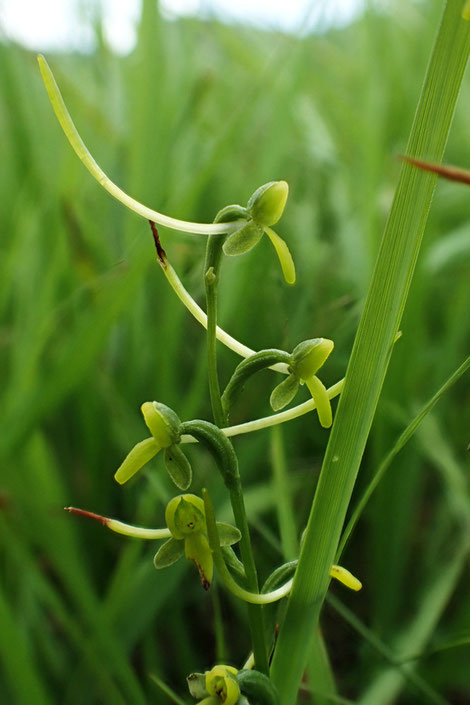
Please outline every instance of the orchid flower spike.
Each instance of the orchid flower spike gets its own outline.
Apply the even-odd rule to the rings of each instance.
[[[266,233],[274,247],[280,263],[285,280],[289,284],[294,284],[296,279],[295,268],[292,257],[286,243],[271,227],[277,223],[281,217],[284,210],[288,195],[288,184],[284,181],[272,181],[258,188],[251,196],[245,208],[237,205],[227,206],[216,215],[215,222],[234,222],[234,229],[225,240],[223,247],[224,253],[229,256],[241,255],[252,249],[259,241],[264,233]]]
[[[204,503],[202,499],[192,494],[184,494],[174,498],[168,503],[165,513],[165,520],[172,537],[163,544],[155,556],[154,565],[158,569],[167,567],[177,561],[184,553],[186,557],[194,562],[198,570],[203,587],[207,590],[212,582],[213,570],[213,559],[207,536],[207,530]],[[236,527],[217,521],[217,526],[221,546],[229,546],[238,542],[242,536]]]
[[[136,444],[128,454],[116,472],[114,478],[120,485],[125,483],[160,451],[164,448],[164,462],[171,478],[178,488],[184,490],[190,486],[192,478],[192,470],[189,461],[179,446],[181,422],[175,413],[169,407],[155,401],[142,403],[141,410],[146,424],[152,436]]]
[[[316,374],[331,353],[334,347],[333,341],[323,338],[316,338],[302,342],[296,346],[290,358],[289,369],[289,376],[278,385],[273,391],[270,398],[270,404],[274,411],[278,411],[291,402],[298,390],[300,384],[305,383],[308,388],[315,403],[321,425],[325,428],[329,428],[332,423],[332,411],[329,397],[325,387]]]

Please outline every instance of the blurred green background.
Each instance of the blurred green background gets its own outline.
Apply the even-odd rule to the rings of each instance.
[[[148,224],[109,197],[90,177],[69,147],[52,113],[33,53],[5,41],[0,46],[1,201],[0,311],[1,428],[0,447],[0,703],[12,705],[139,705],[170,702],[147,676],[155,672],[188,703],[185,676],[215,663],[214,606],[188,561],[157,574],[151,562],[158,545],[120,537],[61,510],[69,504],[145,526],[163,526],[165,503],[175,494],[158,457],[126,487],[115,485],[112,474],[132,445],[147,435],[139,410],[142,401],[156,399],[174,408],[182,419],[210,418],[203,331],[173,295],[158,266]],[[290,351],[302,339],[324,335],[336,343],[321,379],[328,385],[343,377],[399,168],[397,154],[403,153],[443,2],[399,0],[382,12],[372,6],[348,26],[302,37],[194,19],[163,20],[154,1],[144,0],[135,51],[118,57],[107,45],[98,21],[94,27],[97,48],[90,54],[50,52],[47,56],[79,131],[100,165],[125,190],[143,202],[175,217],[210,222],[221,206],[244,202],[260,184],[278,178],[289,181],[291,197],[277,231],[287,240],[297,265],[297,286],[285,287],[267,237],[248,255],[224,262],[219,321],[230,333],[253,348],[280,347]],[[470,703],[470,596],[466,563],[470,518],[468,487],[469,383],[465,376],[441,401],[391,467],[364,514],[342,562],[364,581],[363,592],[352,595],[336,584],[331,589],[336,601],[325,608],[322,628],[342,696],[360,704]],[[406,423],[468,355],[470,332],[470,193],[468,187],[439,182],[406,312],[359,478],[355,502]],[[292,558],[307,516],[328,435],[311,414],[282,428],[236,439],[261,579],[285,558]],[[160,229],[169,259],[194,297],[203,305],[202,267],[205,239]],[[241,668],[250,648],[244,608],[223,591],[218,595],[225,625],[228,661]],[[445,160],[470,169],[470,84],[466,76]],[[231,519],[227,497],[212,461],[201,448],[189,450],[196,475],[192,491],[210,487],[220,519]],[[270,413],[268,396],[278,378],[267,372],[249,384],[233,415],[234,424]],[[272,457],[285,459],[297,526],[279,533],[280,496],[286,496],[273,469]],[[221,379],[226,382],[238,360],[234,353],[220,349]],[[304,692],[298,702],[331,702]],[[459,640],[464,645],[441,650]]]

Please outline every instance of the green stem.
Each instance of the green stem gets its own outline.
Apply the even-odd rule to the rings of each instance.
[[[277,363],[281,363],[290,364],[291,355],[287,352],[275,349],[267,349],[256,353],[241,362],[236,368],[223,393],[221,398],[225,419],[225,423],[228,423],[231,408],[242,391],[245,384],[250,377],[260,371],[268,368]]]
[[[212,236],[207,241],[204,275],[206,298],[207,324],[207,346],[209,387],[212,411],[215,424],[220,427],[224,426],[225,419],[222,405],[217,366],[217,290],[222,252],[223,238]]]
[[[250,591],[256,593],[258,592],[258,578],[253,554],[242,489],[237,457],[230,441],[217,426],[201,419],[188,422],[184,422],[181,429],[182,433],[189,433],[207,447],[210,452],[214,455],[225,484],[229,491],[232,508],[236,524],[241,533],[240,547],[241,555],[245,570],[247,585]],[[256,667],[261,672],[268,673],[267,651],[264,636],[263,614],[260,606],[252,604],[248,606],[249,621]]]
[[[313,634],[318,625],[319,616],[329,583],[329,569],[334,560],[342,527],[380,394],[409,289],[437,177],[404,164],[397,189],[347,371],[346,379],[324,460],[284,621],[281,627],[271,671],[272,677],[280,692],[281,705],[291,705],[295,702],[307,660]],[[463,1],[451,0],[446,5],[410,135],[407,153],[418,158],[441,161],[470,49],[470,24],[462,19]]]
[[[298,555],[297,528],[297,524],[292,505],[292,499],[285,453],[282,430],[278,427],[273,427],[271,434],[271,457],[273,472],[273,485],[276,504],[283,557],[287,561],[292,560]]]
[[[224,630],[224,624],[218,586],[216,585],[212,585],[211,594],[212,592],[212,599],[214,619],[214,624],[216,659],[217,663],[225,663],[228,656],[226,645]]]

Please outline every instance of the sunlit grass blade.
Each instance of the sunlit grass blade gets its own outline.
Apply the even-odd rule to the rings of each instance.
[[[307,659],[311,635],[317,626],[321,607],[328,587],[328,571],[333,562],[345,516],[375,412],[410,286],[435,185],[436,176],[417,172],[412,166],[405,164],[402,169],[390,216],[386,227],[348,368],[344,387],[331,433],[307,528],[293,587],[274,655],[271,671],[275,683],[279,689],[282,705],[290,705],[295,700]],[[461,19],[462,3],[449,2],[445,7],[411,132],[407,153],[420,157],[424,154],[432,160],[440,160],[444,150],[470,48],[470,24]]]

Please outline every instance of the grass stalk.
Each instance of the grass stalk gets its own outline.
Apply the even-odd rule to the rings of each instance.
[[[312,638],[329,583],[329,571],[334,559],[342,527],[382,387],[412,278],[432,198],[436,176],[419,173],[408,164],[404,164],[401,173],[348,367],[345,384],[329,441],[307,528],[293,587],[271,668],[272,677],[279,690],[282,705],[292,705],[295,701],[306,663]],[[462,16],[464,1],[446,3],[415,116],[406,154],[441,162],[470,48],[470,25]]]

